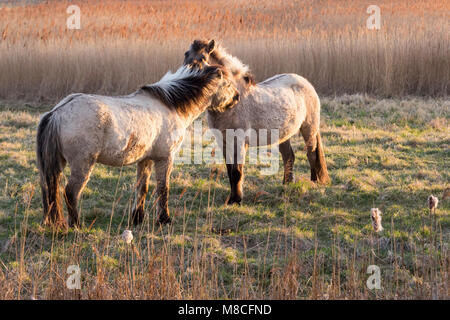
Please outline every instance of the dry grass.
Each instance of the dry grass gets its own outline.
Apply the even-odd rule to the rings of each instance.
[[[450,62],[449,50],[450,0],[422,1],[397,1],[381,0],[376,3],[381,8],[382,30],[373,31],[366,29],[367,1],[248,1],[190,1],[78,1],[81,11],[81,30],[66,30],[66,1],[50,2],[22,7],[13,5],[0,8],[0,99],[20,99],[34,102],[58,99],[72,92],[90,92],[120,94],[132,91],[141,84],[155,81],[168,70],[179,65],[190,42],[197,37],[214,38],[225,44],[233,53],[250,65],[259,80],[280,72],[295,72],[308,78],[321,94],[365,92],[385,96],[410,94],[419,95],[445,96],[449,94]]]
[[[97,165],[82,197],[81,208],[82,230],[57,235],[41,227],[42,211],[34,149],[38,110],[22,105],[20,109],[0,106],[0,299],[97,299],[246,299],[448,299],[450,295],[449,278],[450,202],[441,195],[449,186],[449,100],[416,98],[378,100],[362,95],[344,95],[339,98],[322,98],[323,136],[332,185],[319,187],[309,181],[309,172],[303,140],[299,136],[293,137],[296,182],[287,186],[281,185],[282,171],[272,176],[261,176],[259,165],[246,165],[245,199],[241,206],[223,206],[229,188],[224,165],[176,165],[172,175],[169,202],[174,223],[161,229],[153,224],[155,217],[155,180],[153,176],[146,208],[147,218],[142,228],[134,229],[134,249],[121,241],[120,234],[128,227],[130,211],[134,197],[135,167],[114,168]],[[80,265],[82,277],[82,291],[70,290],[65,286],[67,265]],[[366,285],[368,265],[378,265],[381,270],[381,290],[369,290]],[[371,207],[379,207],[383,214],[383,232],[374,234],[369,215]],[[431,193],[441,199],[436,212],[429,212],[426,202]],[[440,119],[440,127],[435,126],[436,119]]]

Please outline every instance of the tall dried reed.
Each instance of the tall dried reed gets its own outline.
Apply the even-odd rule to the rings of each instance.
[[[352,1],[255,1],[207,1],[93,1],[77,1],[81,11],[81,30],[68,30],[66,25],[68,1],[48,2],[30,5],[3,5],[0,10],[0,99],[25,100],[32,102],[52,101],[72,92],[91,92],[117,94],[129,93],[141,84],[156,81],[169,69],[173,69],[181,63],[184,52],[194,38],[215,38],[229,48],[231,52],[250,65],[258,80],[283,72],[295,72],[308,78],[321,94],[333,94],[363,92],[382,96],[407,95],[447,96],[450,91],[450,43],[449,39],[450,21],[450,0],[418,1],[395,1],[381,0],[376,3],[381,9],[381,30],[366,29],[367,2],[362,0]]]
[[[109,228],[97,238],[89,231],[95,221],[83,231],[58,234],[46,232],[39,226],[29,225],[27,211],[30,206],[34,191],[30,189],[23,221],[16,221],[16,232],[11,241],[7,242],[1,252],[4,256],[11,256],[16,262],[5,265],[0,258],[0,299],[274,299],[449,299],[449,257],[440,223],[435,222],[434,232],[426,234],[425,230],[430,222],[424,216],[422,244],[395,238],[393,219],[390,226],[391,234],[387,239],[374,233],[361,239],[355,239],[353,248],[345,245],[336,225],[331,235],[332,241],[330,248],[325,248],[319,241],[316,233],[310,242],[301,241],[293,234],[280,232],[287,224],[268,229],[260,243],[249,246],[245,235],[235,236],[227,255],[218,254],[215,241],[224,241],[221,232],[214,231],[212,221],[197,226],[193,238],[183,233],[175,233],[171,227],[162,229],[155,225],[156,212],[154,207],[149,208],[150,217],[139,230],[135,230],[135,238],[131,247],[120,238],[120,231],[130,221],[125,218],[116,230]],[[378,290],[368,289],[366,282],[369,276],[366,272],[368,265],[382,265],[382,287]],[[75,264],[81,268],[81,289],[68,288],[67,283],[69,278],[68,267]],[[186,219],[194,203],[185,203],[183,211],[183,230],[186,230]],[[250,261],[246,254],[251,250],[258,252]],[[234,251],[244,252],[239,263]],[[209,198],[207,206],[214,206],[214,199]],[[226,232],[238,232],[238,221],[235,228]],[[211,230],[209,236],[205,237],[204,230]],[[305,256],[305,251],[312,252],[312,256]],[[324,253],[327,249],[331,250],[331,256]],[[214,193],[210,186],[208,193]],[[112,208],[111,219],[115,212]]]

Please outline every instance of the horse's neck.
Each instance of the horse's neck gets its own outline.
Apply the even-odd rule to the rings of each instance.
[[[219,47],[210,55],[210,62],[221,65],[229,69],[234,76],[241,76],[248,72],[248,67],[241,62],[240,60],[226,52],[225,50]]]
[[[200,105],[196,108],[189,111],[191,112],[185,114],[179,115],[183,120],[185,124],[185,128],[189,127],[207,108],[208,104],[206,102],[204,105]]]
[[[244,126],[245,119],[242,119],[244,108],[244,106],[239,103],[232,108],[226,110],[222,112],[219,112],[207,110],[207,116],[208,124],[210,128],[222,130],[227,129],[238,129]]]
[[[232,63],[231,59],[227,53],[223,52],[219,49],[218,49],[212,53],[210,57],[212,64],[216,64],[221,65],[227,68],[233,73],[237,71],[235,67]]]
[[[238,85],[238,90],[240,93],[240,101],[233,107],[222,112],[218,112],[207,110],[208,122],[211,128],[222,130],[225,129],[246,129],[252,126],[252,121],[254,112],[260,112],[255,110],[254,97],[263,93],[261,88],[256,85],[249,88],[242,88]]]
[[[207,116],[208,126],[213,129],[222,129],[220,125],[221,123],[220,119],[227,116],[223,113],[220,113],[208,110],[207,112]],[[228,128],[231,129],[233,128]]]
[[[223,66],[223,62],[221,54],[217,53],[216,54],[212,54],[210,57],[210,63],[213,64],[218,64]]]

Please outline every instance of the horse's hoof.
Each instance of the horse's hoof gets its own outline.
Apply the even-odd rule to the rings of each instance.
[[[81,230],[81,226],[77,224],[71,225],[69,223],[69,228],[70,228],[75,231],[77,231]]]
[[[294,180],[294,176],[292,175],[289,176],[284,178],[283,180],[283,184],[288,184],[293,182]]]
[[[69,228],[69,227],[66,221],[64,220],[58,221],[54,221],[46,220],[41,224],[45,227],[47,227],[55,231],[67,232]]]
[[[238,197],[236,197],[228,196],[225,202],[225,205],[230,205],[235,204],[240,205],[242,200],[242,198]]]
[[[169,224],[173,221],[172,220],[168,215],[163,215],[159,216],[158,220],[159,224],[163,225],[165,224]]]
[[[69,227],[77,230],[81,228],[81,225],[79,221],[69,221]]]

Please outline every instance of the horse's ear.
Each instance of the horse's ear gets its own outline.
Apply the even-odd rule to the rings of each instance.
[[[213,38],[208,44],[206,49],[209,54],[212,53],[213,49],[214,51],[215,45],[215,41]]]

